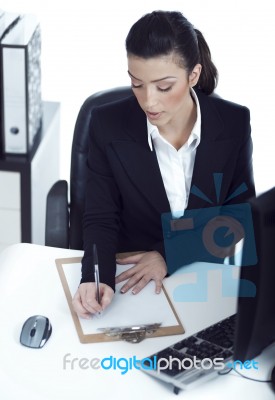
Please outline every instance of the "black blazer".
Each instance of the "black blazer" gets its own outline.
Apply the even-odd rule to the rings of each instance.
[[[92,264],[92,243],[97,243],[100,268],[100,280],[115,288],[115,253],[124,251],[157,250],[165,257],[161,220],[161,214],[171,211],[163,183],[155,151],[150,150],[148,143],[146,116],[138,104],[136,98],[132,96],[124,100],[98,107],[92,113],[89,141],[86,204],[83,223],[84,229],[84,255],[82,263],[82,282],[93,281]],[[213,177],[213,173],[223,173],[223,178],[219,202],[221,206],[230,194],[242,184],[246,184],[247,190],[225,204],[242,202],[255,195],[252,166],[252,147],[249,109],[220,98],[207,96],[198,90],[197,94],[201,110],[201,141],[197,149],[191,186],[195,185],[215,203],[216,195]],[[190,193],[187,209],[209,207],[209,203],[201,198]]]

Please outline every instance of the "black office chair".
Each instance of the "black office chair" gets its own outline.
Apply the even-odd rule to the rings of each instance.
[[[78,249],[83,250],[82,219],[84,210],[86,177],[86,164],[88,149],[88,135],[91,118],[91,112],[94,107],[128,97],[133,95],[132,91],[130,87],[120,87],[95,93],[87,98],[80,110],[76,122],[74,131],[71,155],[70,186],[70,203],[68,200],[68,185],[67,181],[61,180],[55,183],[48,194],[47,198],[46,213],[46,221],[45,244],[47,246],[65,248]]]

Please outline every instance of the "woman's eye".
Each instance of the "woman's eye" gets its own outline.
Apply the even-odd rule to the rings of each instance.
[[[167,88],[159,88],[157,89],[161,92],[167,92],[171,90],[172,88],[172,86],[171,86]]]
[[[134,85],[132,82],[131,86],[133,89],[137,89],[142,87],[142,85]]]

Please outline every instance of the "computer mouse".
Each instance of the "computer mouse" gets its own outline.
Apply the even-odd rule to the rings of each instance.
[[[36,315],[28,318],[24,323],[21,332],[20,339],[20,343],[25,346],[32,348],[42,348],[50,337],[52,332],[52,328],[49,320],[46,316]]]

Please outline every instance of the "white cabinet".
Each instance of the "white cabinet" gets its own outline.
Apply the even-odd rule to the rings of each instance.
[[[0,251],[11,244],[21,242],[27,242],[39,244],[44,244],[45,230],[46,196],[53,183],[59,179],[59,135],[60,113],[60,104],[56,102],[43,102],[43,125],[40,133],[32,150],[29,155],[5,155],[0,158]]]

